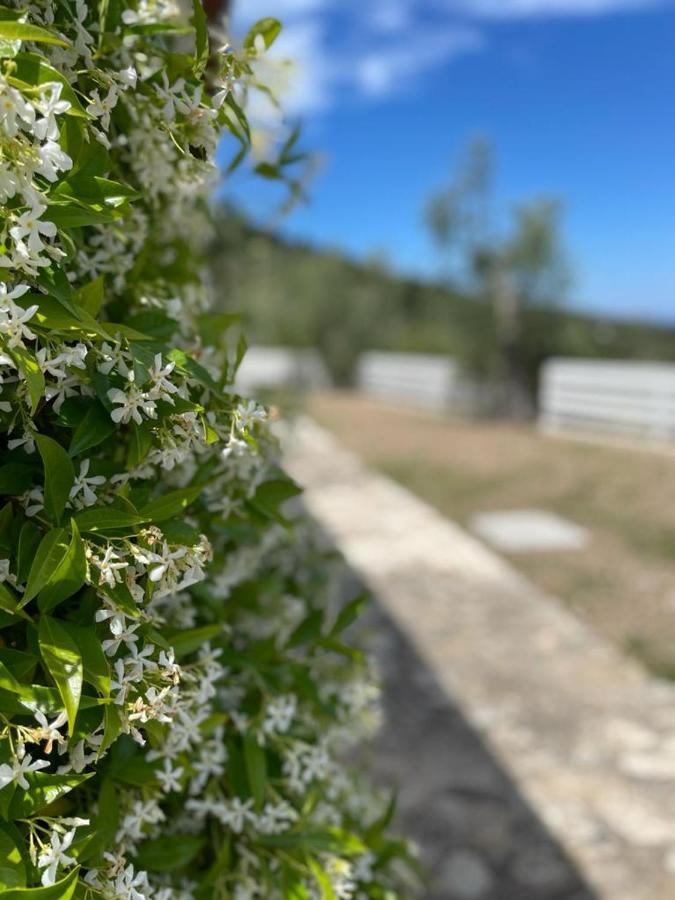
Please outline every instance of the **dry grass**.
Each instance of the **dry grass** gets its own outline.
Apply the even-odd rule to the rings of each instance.
[[[450,421],[347,394],[332,393],[313,396],[308,402],[311,414],[366,460],[405,485],[453,519],[466,526],[472,514],[480,511],[532,507],[556,511],[591,530],[590,546],[581,552],[518,554],[511,561],[540,586],[562,598],[597,629],[644,660],[655,671],[675,677],[675,456],[582,443],[541,435],[529,429],[504,425]]]

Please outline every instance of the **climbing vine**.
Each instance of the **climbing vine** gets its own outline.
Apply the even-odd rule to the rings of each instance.
[[[232,383],[246,343],[234,340],[236,317],[213,314],[203,255],[210,239],[207,197],[219,177],[212,158],[223,132],[235,167],[252,143],[245,112],[248,92],[263,88],[260,64],[281,26],[271,18],[257,23],[238,49],[209,36],[200,0],[187,10],[170,0],[44,0],[0,7],[0,426],[0,867],[0,892],[5,898],[80,898],[396,898],[396,869],[407,850],[386,835],[391,811],[351,776],[342,763],[345,750],[377,716],[368,661],[344,641],[344,631],[360,611],[360,597],[342,608],[311,529],[286,507],[300,489],[280,470],[264,407],[236,395]],[[287,141],[276,161],[264,163],[261,174],[278,178],[295,151]]]

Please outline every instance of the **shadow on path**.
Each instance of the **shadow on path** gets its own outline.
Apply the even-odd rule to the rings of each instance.
[[[374,603],[363,625],[367,643],[378,659],[383,681],[384,726],[366,752],[366,764],[378,782],[398,791],[397,826],[419,845],[421,860],[428,874],[427,900],[597,900],[597,895],[586,885],[567,856],[521,796],[507,774],[456,705],[444,694],[411,643]]]

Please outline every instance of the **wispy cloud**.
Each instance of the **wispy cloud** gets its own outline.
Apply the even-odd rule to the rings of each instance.
[[[481,50],[485,42],[482,34],[473,27],[459,26],[454,28],[440,31],[421,30],[405,40],[396,40],[387,45],[364,53],[356,62],[351,72],[352,79],[362,92],[371,97],[381,97],[408,88],[414,80],[459,56]]]
[[[293,115],[321,112],[349,100],[381,100],[395,93],[414,89],[423,78],[462,56],[481,51],[487,44],[486,32],[489,20],[573,16],[595,16],[675,5],[675,0],[274,0],[240,0],[235,5],[234,27],[240,31],[260,17],[273,13],[284,22],[284,30],[272,52],[273,56],[295,61],[284,97],[284,107]]]
[[[457,13],[463,13],[470,16],[493,18],[545,18],[565,16],[593,16],[658,7],[668,5],[668,0],[444,0],[445,7]]]
[[[484,39],[476,27],[445,14],[437,28],[421,23],[414,0],[275,0],[274,12],[284,23],[284,28],[271,53],[276,58],[294,60],[284,97],[284,106],[291,115],[325,111],[345,99],[382,99],[395,92],[409,91],[424,75],[462,55],[478,51],[484,45]],[[269,13],[269,0],[243,0],[235,10],[235,27],[241,30],[257,18]]]

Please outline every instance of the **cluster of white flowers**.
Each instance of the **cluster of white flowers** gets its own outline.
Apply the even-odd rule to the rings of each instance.
[[[14,41],[0,77],[0,200],[3,280],[0,284],[0,424],[7,436],[4,464],[17,484],[9,512],[16,520],[7,531],[18,544],[0,564],[0,626],[31,627],[30,640],[12,640],[11,654],[23,664],[4,681],[21,699],[5,713],[0,697],[0,802],[27,795],[43,782],[83,817],[49,816],[46,806],[16,820],[33,864],[32,878],[47,888],[75,875],[81,892],[114,900],[192,900],[205,897],[219,842],[232,848],[232,859],[214,874],[215,896],[283,898],[286,860],[271,838],[375,820],[377,809],[352,816],[352,784],[336,754],[360,734],[374,696],[336,655],[302,639],[303,623],[320,613],[325,594],[308,569],[316,551],[264,495],[264,486],[281,478],[264,407],[232,393],[233,362],[208,323],[210,292],[199,277],[199,259],[211,233],[201,205],[214,180],[214,151],[223,127],[249,141],[243,110],[246,78],[255,82],[276,27],[269,19],[237,55],[228,45],[209,47],[197,6],[171,0],[124,0],[117,4],[38,0],[14,12],[49,39]],[[349,862],[337,853],[315,855],[338,898],[358,897],[358,885],[374,880],[374,860],[366,853]],[[188,837],[204,856],[178,873],[142,863],[145,846]],[[296,861],[298,896],[318,896],[300,841]],[[133,778],[117,778],[125,757],[138,764]],[[108,815],[107,846],[97,846],[96,827]],[[115,804],[100,798],[108,784],[114,784]],[[197,53],[184,52],[191,26]],[[196,838],[209,834],[208,853]],[[43,557],[54,563],[45,577]]]

